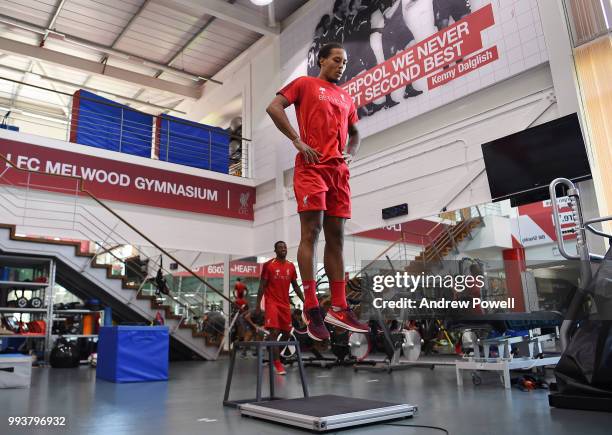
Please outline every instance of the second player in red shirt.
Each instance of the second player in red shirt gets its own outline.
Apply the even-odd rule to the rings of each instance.
[[[284,241],[277,241],[274,246],[276,257],[263,264],[257,299],[256,310],[261,309],[262,297],[264,301],[265,320],[264,326],[269,332],[270,340],[277,340],[280,335],[280,340],[289,340],[292,327],[291,308],[289,293],[289,287],[292,286],[299,299],[304,303],[304,297],[297,283],[297,272],[292,262],[286,260],[287,247]],[[278,348],[274,347],[273,352],[274,356],[273,361],[277,374],[285,374],[285,370],[280,360]]]

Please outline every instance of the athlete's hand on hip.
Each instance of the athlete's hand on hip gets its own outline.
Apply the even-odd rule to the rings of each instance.
[[[314,164],[319,162],[319,158],[321,157],[321,153],[316,150],[312,148],[300,139],[300,138],[296,138],[293,143],[297,150],[303,155],[304,159],[307,164]]]
[[[348,153],[343,153],[342,156],[344,160],[347,165],[347,166],[351,164],[353,160],[354,156]]]

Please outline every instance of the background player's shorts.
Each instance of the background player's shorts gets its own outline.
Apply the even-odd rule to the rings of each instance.
[[[235,303],[239,309],[241,309],[245,306],[249,304],[248,303],[245,298],[237,298],[235,301]]]
[[[279,303],[267,301],[265,305],[265,320],[264,327],[267,329],[278,329],[282,331],[290,332],[292,328],[291,310],[290,305],[279,304]]]
[[[325,215],[346,218],[351,218],[351,195],[349,182],[350,172],[344,160],[335,160],[319,164],[301,165],[295,167],[294,174],[294,190],[298,207],[298,212],[309,211],[325,211]]]
[[[445,20],[449,20],[451,16],[454,21],[459,21],[462,17],[471,13],[471,9],[469,0],[433,0],[433,8],[436,27],[440,27],[440,21]]]

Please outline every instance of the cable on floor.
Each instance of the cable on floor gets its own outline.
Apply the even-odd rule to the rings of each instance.
[[[411,424],[409,425],[397,423],[386,423],[385,426],[404,427],[425,428],[432,429],[444,432],[445,434],[450,435],[450,432],[446,429],[441,427],[425,425],[415,425]]]

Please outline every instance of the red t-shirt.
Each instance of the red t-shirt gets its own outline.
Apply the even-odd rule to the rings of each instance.
[[[237,281],[234,288],[236,295],[237,298],[243,298],[246,290],[246,285],[240,281]]]
[[[282,89],[277,93],[284,96],[290,103],[295,105],[296,112],[300,133],[300,138],[308,145],[322,154],[320,158],[321,163],[334,159],[342,159],[342,153],[346,145],[348,134],[348,127],[359,122],[355,106],[349,94],[337,85],[315,77],[304,76],[296,79]],[[302,155],[298,154],[296,158],[296,166],[305,164]]]
[[[267,284],[265,290],[265,295],[266,303],[273,302],[285,305],[289,305],[289,287],[291,282],[297,278],[297,273],[295,267],[291,261],[280,261],[275,258],[263,264],[261,278],[266,280]]]

